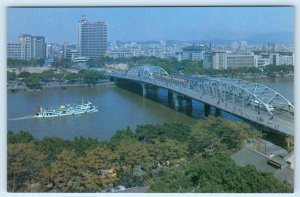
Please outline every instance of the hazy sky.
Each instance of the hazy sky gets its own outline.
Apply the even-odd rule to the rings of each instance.
[[[34,35],[41,35],[46,37],[46,42],[53,42],[62,43],[66,41],[73,42],[77,42],[77,23],[81,19],[81,15],[86,15],[89,21],[105,21],[108,27],[108,40],[134,40],[138,41],[153,40],[206,40],[219,38],[220,39],[241,39],[251,35],[268,33],[273,32],[294,32],[294,7],[135,7],[101,8],[7,8],[7,30],[8,42],[17,42],[19,34],[26,33]]]

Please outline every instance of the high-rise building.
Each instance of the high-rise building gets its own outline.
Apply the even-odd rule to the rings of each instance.
[[[99,21],[95,22],[88,22],[87,18],[86,16],[82,16],[82,20],[78,23],[78,47],[79,55],[82,57],[93,58],[97,58],[102,57],[105,53],[107,49],[107,25],[103,22]]]
[[[41,36],[32,36],[31,42],[32,41],[31,45],[32,49],[32,58],[35,59],[42,59],[46,57],[46,52],[45,37]]]
[[[27,60],[31,60],[33,58],[32,55],[32,36],[28,34],[23,34],[19,36],[19,42],[21,45],[21,57],[22,57],[21,59]]]

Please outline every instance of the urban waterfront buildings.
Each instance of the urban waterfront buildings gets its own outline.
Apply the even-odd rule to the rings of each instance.
[[[103,57],[107,49],[107,25],[103,22],[99,21],[95,22],[88,22],[88,21],[86,16],[82,16],[82,20],[78,23],[78,46],[79,56],[89,58],[98,58]]]
[[[19,37],[19,43],[8,43],[7,46],[7,54],[8,58],[25,60],[38,59],[45,58],[46,56],[46,50],[45,37],[41,36],[33,36],[29,34],[21,34]]]
[[[244,67],[263,67],[270,64],[275,65],[294,65],[294,58],[293,47],[281,44],[256,45],[252,45],[244,41],[240,43],[234,42],[230,45],[216,45],[212,46],[207,44],[183,42],[181,41],[148,41],[140,42],[128,41],[124,42],[120,41],[111,41],[109,46],[107,43],[107,28],[105,22],[89,22],[84,15],[78,25],[78,43],[72,42],[64,42],[63,44],[51,43],[45,44],[45,37],[41,36],[33,36],[29,34],[21,34],[19,37],[19,43],[7,43],[7,54],[10,59],[30,60],[35,59],[45,59],[53,61],[58,61],[62,59],[69,59],[75,62],[86,62],[91,58],[99,58],[103,56],[107,56],[114,59],[121,58],[129,58],[143,56],[147,57],[168,58],[174,58],[178,60],[203,61],[203,67],[207,69],[222,69]]]
[[[238,54],[225,51],[213,51],[211,52],[207,52],[204,54],[203,67],[207,69],[225,69],[229,68],[250,67],[260,67],[265,66],[270,64],[275,65],[294,65],[294,56],[292,52],[287,53],[283,54],[279,53],[270,53],[257,55],[251,54]]]

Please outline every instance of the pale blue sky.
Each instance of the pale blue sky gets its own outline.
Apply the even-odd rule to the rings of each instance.
[[[46,42],[54,42],[61,43],[67,41],[76,42],[77,38],[77,22],[81,19],[81,15],[86,15],[90,21],[106,21],[108,28],[108,40],[135,40],[139,41],[152,40],[197,40],[222,39],[230,39],[235,40],[258,34],[263,34],[277,32],[294,32],[294,7],[129,7],[103,8],[98,8],[7,8],[7,14],[8,42],[17,42],[19,34],[26,33],[34,35],[41,35],[46,37]]]

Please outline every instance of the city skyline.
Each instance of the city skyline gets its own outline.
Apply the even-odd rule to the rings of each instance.
[[[47,43],[77,42],[77,24],[82,15],[86,15],[90,21],[104,21],[107,25],[107,33],[108,41],[115,40],[120,40],[124,41],[129,40],[137,41],[158,40],[180,40],[184,41],[197,40],[210,40],[217,39],[240,40],[259,35],[271,35],[284,38],[288,34],[292,35],[294,31],[294,7],[290,6],[286,7],[146,7],[86,8],[7,8],[7,42],[16,42],[20,34],[27,33],[37,35],[45,36]]]

